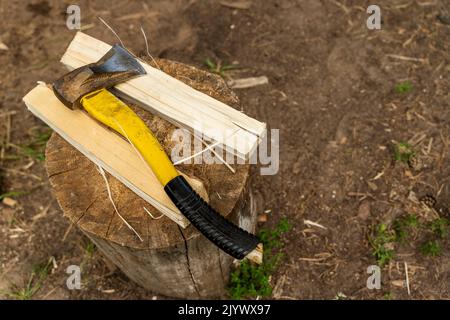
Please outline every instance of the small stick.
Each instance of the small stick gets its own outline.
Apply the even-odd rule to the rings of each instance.
[[[0,118],[3,117],[4,117],[17,114],[17,111],[13,111],[15,110],[6,112],[0,114]]]
[[[225,159],[224,159],[217,153],[212,149],[211,148],[211,152],[230,170],[233,174],[236,172],[235,169],[231,167],[232,166],[228,164]],[[194,138],[200,140],[205,147],[206,145],[207,149],[209,146],[205,141],[199,138],[194,135]]]
[[[404,56],[400,55],[392,54],[387,54],[388,57],[395,59],[406,61],[418,62],[425,63],[427,62],[427,60],[422,58],[417,58]]]
[[[433,140],[433,137],[431,137],[429,141],[429,142],[426,153],[428,154],[432,153],[431,152]]]
[[[317,223],[310,220],[306,220],[305,218],[304,223],[305,224],[309,226],[313,226],[324,229],[325,230],[327,230],[327,228],[322,225]]]
[[[26,173],[19,170],[10,168],[6,168],[5,171],[8,172],[15,174],[32,178],[39,181],[42,181],[42,178],[34,174],[30,173]]]
[[[385,172],[383,171],[379,173],[376,175],[376,176],[369,180],[377,180],[383,176]]]
[[[65,241],[70,233],[70,231],[71,231],[74,224],[75,223],[70,223],[70,224],[65,233],[64,234],[63,239],[62,237],[62,242],[66,242]]]
[[[198,152],[193,155],[186,158],[180,160],[176,162],[174,162],[174,165],[177,165],[186,162],[186,161],[196,157],[197,156],[220,144],[220,142],[216,142],[210,145],[206,148]]]
[[[409,296],[411,292],[410,291],[409,278],[408,271],[408,267],[407,262],[404,262],[405,271],[406,279],[406,285],[408,294]]]
[[[142,242],[144,241],[139,234],[123,217],[119,212],[112,197],[111,190],[105,173],[102,167],[101,166],[97,166],[99,172],[102,176],[105,182],[109,199],[113,206],[115,211],[120,218],[129,229],[133,231],[140,240]]]
[[[149,47],[147,38],[144,30],[142,26],[141,27],[141,31],[144,37],[145,42],[146,46],[146,50],[147,54],[152,60],[158,69],[161,70],[161,69],[156,61],[153,57],[149,52]]]
[[[185,162],[190,159],[194,158],[199,155],[220,144],[220,142],[215,142],[207,147],[207,148],[200,151],[191,156],[188,157],[180,160],[174,163],[174,165],[177,165]],[[235,131],[228,136],[227,136],[225,140],[226,140],[237,132],[238,131]],[[195,135],[194,136],[195,138]]]
[[[100,17],[97,18],[107,27],[107,28],[111,30],[113,34],[117,37],[120,42],[121,46],[125,48],[125,47],[122,41],[118,35],[113,29],[113,28],[106,23],[106,21],[105,21]]]
[[[152,219],[157,220],[163,217],[165,215],[161,213],[161,215],[157,217],[154,217],[152,213],[145,207],[143,207],[144,211],[147,211],[145,212],[149,214]]]

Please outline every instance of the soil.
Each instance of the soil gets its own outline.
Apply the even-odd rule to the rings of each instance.
[[[240,78],[266,75],[270,84],[235,91],[245,113],[267,123],[270,128],[280,129],[280,166],[277,175],[262,176],[255,170],[254,187],[269,219],[259,228],[271,228],[284,216],[295,226],[284,238],[286,258],[271,279],[275,288],[272,298],[279,299],[450,299],[450,252],[448,236],[440,241],[442,252],[436,257],[424,255],[420,248],[429,235],[414,235],[404,244],[389,244],[395,248],[395,257],[381,269],[381,290],[369,290],[366,286],[368,266],[377,264],[369,238],[375,226],[381,223],[389,225],[405,214],[416,214],[423,223],[448,216],[450,189],[450,108],[449,104],[450,48],[449,1],[400,0],[378,1],[382,14],[382,30],[369,30],[366,25],[368,3],[361,1],[288,0],[252,1],[249,9],[234,9],[215,1],[156,1],[142,2],[79,1],[84,32],[110,43],[118,40],[96,17],[101,16],[115,29],[126,46],[136,54],[145,54],[145,43],[140,31],[141,24],[148,36],[150,52],[155,56],[185,63],[206,69],[204,59],[237,64],[242,68],[225,73],[225,78]],[[66,70],[58,61],[74,34],[65,25],[67,2],[42,0],[38,1],[0,1],[0,40],[8,49],[0,49],[0,137],[3,141],[1,159],[2,191],[26,191],[15,199],[17,204],[0,204],[0,298],[9,298],[15,287],[21,288],[27,283],[35,266],[51,261],[50,273],[32,295],[33,299],[154,299],[164,298],[139,288],[106,262],[99,252],[88,250],[87,239],[63,217],[51,193],[43,162],[29,156],[11,157],[20,153],[17,146],[25,145],[46,127],[27,111],[21,99],[39,80],[51,82]],[[71,264],[83,266],[83,290],[67,290],[65,269]],[[394,146],[407,141],[416,153],[414,164],[393,160]],[[418,201],[426,194],[437,200],[431,209]],[[413,86],[402,94],[396,84],[407,82]],[[410,294],[405,286],[405,262],[407,266]],[[311,225],[308,220],[324,227]]]

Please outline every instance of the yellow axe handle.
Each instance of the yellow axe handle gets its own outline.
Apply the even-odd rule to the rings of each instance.
[[[128,106],[104,88],[85,95],[81,100],[81,103],[88,113],[93,117],[125,137],[130,141],[150,166],[156,176],[163,186],[166,193],[175,205],[199,231],[220,248],[237,259],[243,259],[246,255],[260,257],[261,255],[253,252],[258,252],[259,239],[255,236],[240,228],[229,221],[207,204],[192,188],[182,175],[180,176],[160,144],[145,124]]]
[[[149,165],[159,181],[164,186],[170,181],[179,175],[163,148],[153,134],[146,125],[136,114],[133,110],[106,89],[101,89],[85,95],[81,100],[81,103],[84,108],[91,116],[117,132],[129,140],[139,152]]]

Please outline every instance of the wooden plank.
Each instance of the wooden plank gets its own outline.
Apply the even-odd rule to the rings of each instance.
[[[183,228],[188,226],[189,222],[174,205],[168,197],[152,171],[142,160],[130,144],[113,132],[102,126],[84,112],[80,110],[70,110],[59,101],[51,89],[41,83],[26,95],[23,100],[31,112],[50,126],[56,132],[96,164],[102,167],[134,192]],[[192,186],[207,201],[208,196],[201,181],[185,176]]]
[[[215,142],[219,143],[222,148],[243,159],[247,159],[256,148],[261,138],[265,133],[266,125],[223,103],[205,94],[198,91],[163,72],[139,60],[148,74],[130,80],[114,87],[120,92],[138,101],[142,107],[161,116],[167,120],[177,125],[202,134]],[[98,61],[112,46],[83,33],[78,32],[60,61],[70,69],[74,69],[84,65]]]

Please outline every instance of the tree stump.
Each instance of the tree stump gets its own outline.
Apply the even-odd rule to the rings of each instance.
[[[125,219],[141,235],[142,241],[123,223],[116,213],[109,199],[105,182],[93,163],[54,132],[48,143],[46,151],[46,168],[54,194],[65,216],[95,243],[101,253],[121,269],[129,278],[145,288],[165,296],[181,298],[209,298],[224,297],[233,258],[220,250],[199,233],[192,225],[184,229],[166,217],[155,219],[143,210],[144,206],[155,218],[160,216],[160,212],[139,197],[112,176],[107,175],[113,199],[120,213]],[[212,207],[232,221],[251,232],[255,232],[256,218],[249,181],[249,165],[237,165],[235,175],[224,164],[200,165],[187,164],[176,167],[181,171],[202,181],[208,193]],[[183,64],[160,59],[157,63],[163,71],[193,87],[237,109],[239,103],[237,98],[220,77]],[[126,101],[153,131],[169,155],[173,143],[170,138],[176,126]]]

